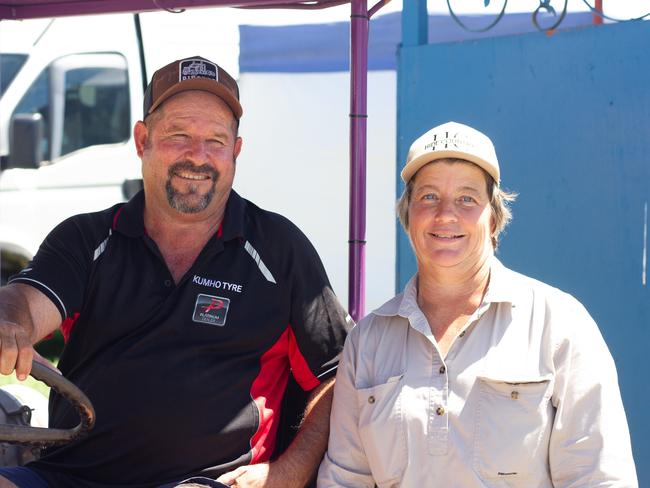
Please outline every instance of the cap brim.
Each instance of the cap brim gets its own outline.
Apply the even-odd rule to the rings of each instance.
[[[222,99],[231,109],[237,120],[241,118],[243,110],[238,100],[232,94],[229,90],[222,85],[212,80],[204,78],[193,78],[175,84],[160,95],[155,102],[149,109],[147,115],[150,114],[166,100],[174,95],[185,91],[194,90],[206,91],[215,95]]]
[[[402,180],[406,183],[412,178],[414,174],[426,164],[442,159],[451,159],[456,158],[465,160],[475,164],[487,172],[494,180],[498,185],[500,182],[499,176],[494,170],[493,166],[483,159],[472,154],[461,151],[453,150],[442,150],[440,151],[430,152],[423,154],[412,160],[404,167],[401,173]]]

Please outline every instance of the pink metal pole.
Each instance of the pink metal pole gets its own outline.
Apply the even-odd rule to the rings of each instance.
[[[367,120],[367,80],[369,17],[367,7],[367,0],[351,0],[351,46],[350,147],[350,209],[349,232],[348,310],[352,318],[357,321],[363,317],[365,306],[365,245],[366,223],[366,142]]]

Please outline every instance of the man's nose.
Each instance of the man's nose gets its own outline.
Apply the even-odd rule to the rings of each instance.
[[[186,155],[187,159],[194,161],[201,162],[201,164],[207,160],[208,151],[208,147],[207,142],[199,139],[192,139],[189,143],[186,149]]]

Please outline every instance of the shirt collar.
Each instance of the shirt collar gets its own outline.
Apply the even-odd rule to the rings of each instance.
[[[411,327],[420,332],[427,337],[431,337],[431,331],[426,318],[417,303],[417,273],[409,281],[406,285],[403,292],[392,299],[373,312],[374,314],[382,316],[400,316],[406,318]]]
[[[490,266],[490,281],[483,302],[486,303],[506,303],[515,304],[520,300],[525,289],[519,278],[519,274],[505,267],[497,258],[492,256]]]
[[[420,309],[417,304],[417,272],[407,283],[402,292],[372,312],[373,314],[383,316],[392,316],[399,315],[407,318]]]
[[[117,231],[129,237],[142,237],[145,233],[143,213],[144,209],[144,190],[141,190],[127,202],[118,208],[114,214],[112,227],[114,231]],[[224,214],[224,218],[217,234],[224,242],[236,238],[245,236],[243,235],[246,201],[233,190],[231,190],[226,206]]]
[[[496,257],[492,257],[490,264],[490,281],[483,302],[484,304],[504,302],[514,304],[519,300],[524,289],[521,285],[520,280],[516,279],[519,275],[505,267]],[[405,286],[402,292],[372,312],[373,314],[383,316],[393,316],[397,315],[408,318],[421,311],[417,303],[417,272],[408,282]]]
[[[144,202],[144,190],[141,190],[126,203],[118,207],[113,217],[112,229],[129,237],[140,237],[145,235],[143,218]]]
[[[233,190],[231,190],[224,214],[224,218],[221,225],[221,237],[224,242],[237,238],[244,238],[245,211],[247,202]]]

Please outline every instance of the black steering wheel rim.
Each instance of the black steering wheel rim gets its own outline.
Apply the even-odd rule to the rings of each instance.
[[[79,416],[80,420],[75,427],[68,429],[58,429],[16,425],[0,424],[0,442],[36,446],[41,448],[68,443],[82,437],[93,428],[95,421],[95,412],[91,402],[81,390],[59,373],[39,362],[33,361],[30,376],[46,384],[73,405]]]

